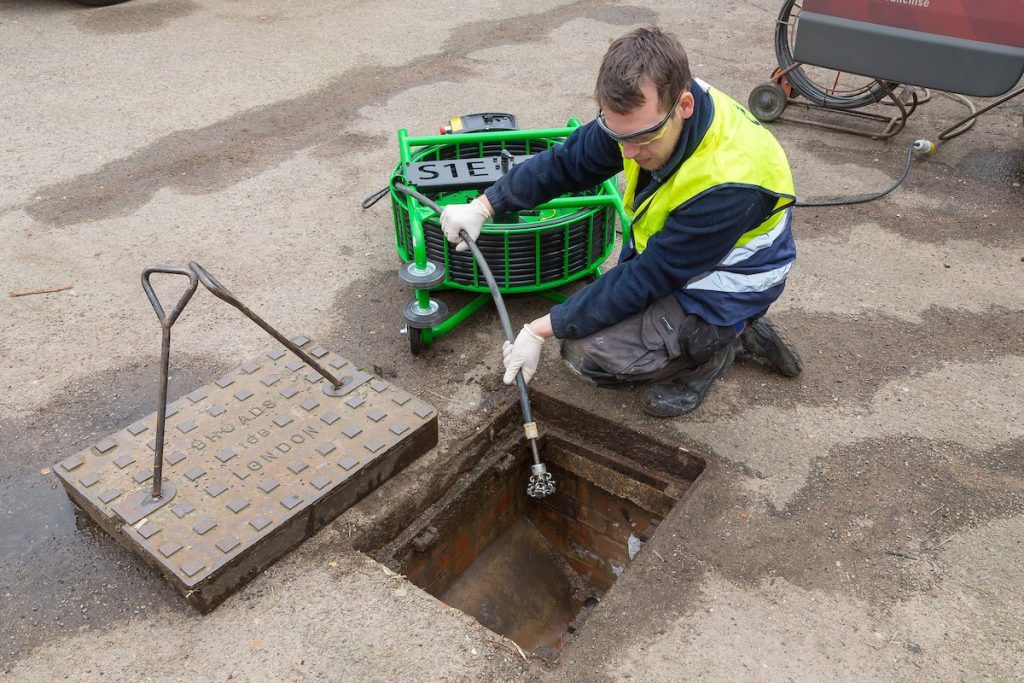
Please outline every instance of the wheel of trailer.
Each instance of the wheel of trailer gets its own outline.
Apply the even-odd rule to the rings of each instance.
[[[759,121],[766,122],[774,121],[780,117],[787,105],[787,97],[781,85],[772,81],[766,81],[755,87],[750,93],[748,100],[748,108]]]
[[[885,98],[898,84],[830,69],[802,64],[785,73],[784,77],[792,87],[793,92],[817,105],[833,109],[848,110],[873,104]],[[785,0],[778,16],[775,35],[775,50],[779,67],[785,71],[794,65],[793,49],[798,28],[801,5],[798,0]]]

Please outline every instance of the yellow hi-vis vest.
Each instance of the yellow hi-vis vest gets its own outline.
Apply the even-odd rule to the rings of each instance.
[[[778,198],[773,212],[764,222],[741,236],[730,253],[719,265],[739,265],[752,252],[769,245],[788,223],[789,207],[795,200],[793,180],[785,153],[772,135],[749,112],[733,99],[696,78],[691,87],[700,87],[708,93],[713,104],[712,121],[698,147],[658,189],[638,206],[634,207],[640,168],[634,160],[623,158],[626,184],[623,202],[632,222],[633,239],[637,252],[643,252],[650,237],[662,229],[670,213],[713,189],[720,187],[747,187],[762,190]],[[767,289],[786,277],[784,273],[754,286],[740,285],[746,291]],[[696,283],[689,283],[703,289],[720,289],[719,285],[703,286]],[[723,290],[734,289],[726,285]]]

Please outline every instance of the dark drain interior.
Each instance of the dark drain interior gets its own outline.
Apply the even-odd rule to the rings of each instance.
[[[503,432],[492,427],[489,440],[465,446],[482,452],[476,466],[375,556],[403,573],[413,583],[444,602],[471,615],[488,628],[545,657],[553,658],[627,567],[705,465],[703,460],[680,446],[657,442],[588,413],[543,399],[535,409],[542,428],[542,458],[557,481],[556,494],[540,500],[526,496],[529,457],[525,443],[511,422]],[[558,408],[558,423],[544,421],[543,409]]]

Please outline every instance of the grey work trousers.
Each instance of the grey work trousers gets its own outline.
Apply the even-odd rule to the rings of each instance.
[[[561,347],[562,357],[573,371],[587,380],[602,386],[627,386],[666,381],[684,382],[702,365],[714,359],[716,353],[737,339],[735,327],[714,325],[697,316],[684,312],[675,296],[669,295],[657,301],[644,311],[586,337],[577,339],[563,339]]]

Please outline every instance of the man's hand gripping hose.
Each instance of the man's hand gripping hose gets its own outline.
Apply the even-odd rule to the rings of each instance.
[[[555,482],[540,458],[536,442],[539,436],[537,425],[533,420],[531,407],[527,391],[527,381],[521,368],[516,374],[515,379],[519,394],[524,423],[523,427],[525,436],[530,446],[533,459],[527,493],[532,497],[541,498],[552,494],[555,489]],[[506,337],[509,344],[514,344],[515,340],[505,305],[496,281],[482,253],[476,243],[474,237],[465,230],[460,230],[458,236],[468,247],[477,262],[478,266],[486,281],[493,299]],[[433,210],[440,216],[443,212],[441,207],[421,193],[399,182],[394,182],[393,186],[396,190],[412,197]]]
[[[502,379],[505,384],[512,384],[520,373],[528,385],[538,368],[544,339],[531,331],[528,325],[524,325],[514,342],[505,341],[502,350],[504,364],[506,369]]]

